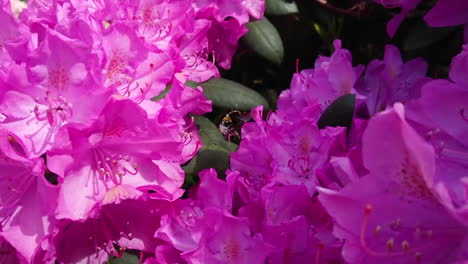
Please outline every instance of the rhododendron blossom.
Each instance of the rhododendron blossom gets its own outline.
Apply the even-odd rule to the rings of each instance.
[[[349,263],[460,264],[468,261],[468,45],[462,45],[467,35],[467,6],[463,0],[373,0],[385,8],[363,1],[350,1],[353,6],[346,10],[349,1],[295,1],[229,0],[30,0],[26,2],[0,0],[0,263],[43,264],[102,264],[106,263],[183,264],[342,264]],[[412,29],[405,35],[405,17],[408,23],[426,21],[431,27],[466,25],[463,33],[462,27],[438,30],[422,43]],[[287,44],[298,42],[328,55],[297,57],[295,53],[283,50],[282,38]],[[387,24],[387,33],[368,37],[347,29],[374,23]],[[426,51],[450,37],[448,52],[433,55]],[[294,71],[294,61],[297,65],[287,90],[276,73]],[[304,36],[283,35],[299,25],[307,25]],[[222,75],[253,86],[254,90],[232,81],[210,80]],[[399,8],[389,21],[378,18],[382,14],[392,14],[386,8]],[[392,38],[400,27],[402,34],[388,45],[388,33]],[[309,39],[321,39],[311,47]],[[243,45],[237,45],[246,33]],[[350,35],[357,35],[354,44]]]
[[[263,16],[264,1],[240,3],[235,9],[226,10],[223,3],[214,4],[208,10],[188,1],[157,0],[125,1],[40,1],[31,0],[22,12],[17,11],[16,2],[1,1],[0,18],[2,25],[0,33],[0,151],[2,158],[0,166],[0,186],[3,190],[0,196],[2,258],[4,262],[19,261],[23,263],[103,263],[112,255],[121,256],[126,248],[152,255],[157,248],[171,247],[153,237],[169,204],[183,195],[184,173],[180,165],[192,159],[202,145],[197,128],[189,114],[201,115],[211,110],[211,102],[206,99],[200,87],[194,89],[183,85],[187,80],[201,82],[219,75],[217,65],[228,68],[240,37],[246,33],[244,24],[250,21],[250,14],[259,19]],[[167,90],[166,96],[156,101],[150,100]],[[228,16],[234,19],[224,21]]]

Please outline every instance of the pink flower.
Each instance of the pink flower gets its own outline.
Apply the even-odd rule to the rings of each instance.
[[[325,110],[327,106],[340,96],[350,93],[355,93],[354,85],[364,69],[362,65],[352,67],[352,57],[350,52],[341,46],[341,40],[334,40],[335,52],[329,57],[320,56],[315,62],[315,69],[307,69],[295,74],[291,82],[291,89],[282,92],[278,100],[278,108],[285,112],[291,109],[290,115],[294,116],[298,112],[305,112],[303,114],[312,118],[318,119],[320,114]],[[320,109],[316,109],[318,103]]]
[[[178,52],[177,63],[179,73],[176,74],[177,78],[181,81],[191,80],[197,82],[203,82],[208,80],[213,77],[220,77],[218,70],[214,64],[214,60],[210,60],[210,56],[212,56],[212,51],[208,49],[209,42],[208,37],[208,33],[212,25],[211,21],[204,19],[199,19],[194,22],[194,27],[192,31],[186,32],[184,36],[180,39],[180,43],[175,51]]]
[[[158,242],[152,237],[154,230],[158,229],[160,216],[165,209],[164,202],[152,200],[145,201],[139,200],[127,200],[119,204],[110,204],[103,206],[99,215],[94,218],[90,218],[83,222],[75,222],[67,220],[63,220],[58,223],[56,232],[52,238],[50,250],[55,250],[55,257],[51,257],[60,263],[105,263],[111,255],[119,257],[125,249],[131,249],[140,250],[144,252],[153,252]]]
[[[208,19],[211,23],[211,27],[207,33],[208,41],[208,49],[213,51],[213,60],[220,66],[226,69],[229,69],[231,65],[231,59],[233,55],[237,48],[237,44],[240,38],[247,32],[247,28],[242,23],[235,19],[224,20],[220,20],[213,19],[214,13],[208,11],[215,11],[212,9],[210,9],[205,12],[201,12],[199,15],[200,18]]]
[[[139,103],[145,99],[150,99],[163,91],[166,85],[172,78],[174,67],[171,62],[169,56],[162,52],[157,50],[150,52],[141,38],[137,36],[134,30],[122,24],[116,24],[109,27],[102,37],[102,47],[104,52],[105,58],[102,66],[103,70],[104,86],[115,89],[118,94],[131,99]]]
[[[77,124],[71,124],[62,128],[58,136],[60,140],[56,141],[53,149],[48,152],[49,168],[64,177],[57,212],[57,218],[85,219],[91,215],[95,214],[94,209],[98,209],[101,204],[118,203],[126,199],[136,199],[149,189],[155,192],[151,195],[157,198],[172,200],[180,197],[183,191],[179,189],[183,182],[183,173],[179,165],[182,145],[168,127],[158,126],[155,120],[148,119],[144,110],[130,100],[111,100],[106,106],[97,121],[88,127]]]
[[[11,13],[11,9],[3,8],[5,9],[0,9],[0,19],[2,22],[2,26],[0,30],[0,53],[6,52],[13,59],[18,62],[21,61],[25,61],[30,50],[31,42],[31,34],[27,26],[23,24],[17,22],[15,18]]]
[[[223,21],[228,17],[232,17],[238,21],[242,24],[248,23],[249,19],[249,15],[252,15],[254,18],[259,19],[263,16],[265,5],[264,1],[244,0],[231,0],[233,1],[221,0],[210,1],[204,0],[197,0],[193,2],[193,3],[198,13],[200,13],[206,10],[213,9],[214,17],[219,21]]]
[[[342,253],[346,261],[353,263],[370,262],[377,263],[449,263],[467,258],[468,228],[456,219],[443,204],[443,198],[435,191],[434,178],[435,166],[433,148],[420,137],[408,124],[404,118],[404,110],[402,104],[396,104],[395,107],[375,116],[371,119],[363,136],[363,163],[369,170],[369,174],[351,183],[338,192],[320,188],[319,199],[329,213],[335,220],[334,234],[345,241]]]
[[[46,38],[41,47],[35,52],[35,56],[29,61],[30,67],[24,68],[28,65],[21,64],[12,68],[8,84],[11,88],[7,90],[1,99],[0,111],[6,118],[0,126],[16,133],[26,145],[27,151],[32,157],[37,157],[45,153],[54,142],[55,135],[62,126],[70,122],[88,123],[95,118],[104,105],[109,95],[98,88],[88,74],[86,63],[87,56],[91,56],[89,48],[80,41],[71,39],[51,30],[47,30]],[[15,80],[26,77],[26,72],[29,78],[18,83],[11,83]]]
[[[171,204],[167,214],[163,215],[161,218],[161,227],[156,231],[155,236],[157,238],[165,241],[171,244],[176,249],[182,252],[196,249],[199,246],[201,234],[201,229],[203,225],[204,209],[200,203],[191,199],[185,199],[181,200],[177,200]]]
[[[2,223],[0,237],[2,237],[15,248],[18,256],[24,262],[31,263],[34,256],[39,250],[41,241],[50,233],[52,228],[50,220],[52,217],[56,203],[58,188],[48,183],[44,176],[44,165],[41,159],[27,159],[23,148],[24,144],[20,140],[20,139],[4,130],[0,130],[0,172],[1,170],[0,183],[1,192],[0,199],[0,219]]]
[[[356,88],[360,94],[367,96],[367,106],[368,110],[371,115],[383,110],[388,106],[392,106],[396,102],[404,102],[419,97],[421,86],[431,79],[426,76],[428,64],[421,58],[417,58],[404,63],[398,48],[392,45],[386,45],[385,49],[385,53],[383,61],[379,60],[374,60],[370,62],[363,77],[358,83]]]
[[[205,210],[204,223],[204,228],[202,232],[200,247],[192,251],[183,253],[182,257],[190,263],[204,263],[208,264],[215,263],[264,263],[268,254],[272,249],[271,245],[265,243],[260,234],[252,234],[249,228],[248,220],[244,218],[235,217],[218,209],[210,208]]]
[[[200,172],[201,182],[196,191],[190,193],[191,198],[183,200],[178,200],[172,203],[167,215],[162,216],[161,223],[161,228],[156,231],[156,237],[171,243],[175,249],[185,252],[197,249],[200,243],[200,239],[203,231],[205,212],[209,208],[216,208],[231,212],[232,207],[233,191],[233,187],[232,182],[228,181],[227,183],[217,178],[216,171],[212,169]]]
[[[325,167],[334,146],[343,135],[345,130],[341,128],[327,128],[323,130],[319,130],[316,124],[316,120],[311,120],[306,116],[299,116],[289,121],[280,109],[265,121],[261,120],[261,107],[258,107],[251,112],[256,122],[244,125],[242,133],[243,139],[238,150],[231,155],[231,169],[240,172],[239,180],[249,194],[247,199],[255,199],[259,190],[269,184],[300,185],[302,184],[306,186],[310,194],[313,194],[318,183],[317,175],[319,171]]]

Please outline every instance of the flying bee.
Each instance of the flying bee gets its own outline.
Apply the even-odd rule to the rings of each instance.
[[[241,112],[237,110],[234,110],[225,115],[225,116],[221,121],[219,125],[219,130],[226,138],[229,142],[239,143],[241,138],[241,128],[243,124],[251,120],[250,114],[246,112]]]

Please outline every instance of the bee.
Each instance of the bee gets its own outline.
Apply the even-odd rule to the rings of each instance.
[[[246,112],[242,112],[237,110],[234,110],[225,115],[225,116],[221,121],[219,125],[219,130],[226,138],[230,142],[239,143],[241,139],[241,128],[243,124],[251,120],[250,114]]]

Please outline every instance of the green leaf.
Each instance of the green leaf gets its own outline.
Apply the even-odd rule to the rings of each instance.
[[[124,252],[124,253],[121,258],[118,258],[111,256],[108,261],[108,264],[137,264],[139,260],[137,256]]]
[[[245,24],[249,31],[247,33],[243,38],[246,44],[251,48],[259,55],[269,61],[273,63],[278,65],[282,63],[284,55],[284,49],[282,41],[280,36],[278,32],[274,26],[270,23],[266,17],[261,20],[255,21]]]
[[[339,126],[347,127],[349,128],[351,124],[354,112],[355,98],[355,94],[348,94],[340,97],[330,104],[319,119],[317,124],[320,129],[327,127],[325,126],[330,126],[334,127]]]
[[[172,86],[172,84],[168,85],[167,85],[165,89],[158,95],[150,99],[153,101],[157,101],[164,98],[169,92],[171,90]]]
[[[267,109],[269,109],[269,105],[266,99],[261,95],[257,92],[243,85],[226,79],[218,78],[214,78],[206,82],[199,84],[203,89],[205,95],[208,99],[212,101],[215,106],[243,111],[248,111],[255,107],[259,105],[263,105]]]
[[[210,168],[215,168],[220,176],[224,174],[225,170],[229,168],[229,155],[237,149],[237,145],[234,144],[225,140],[224,136],[220,133],[217,127],[208,118],[201,116],[195,116],[195,121],[199,129],[201,140],[203,145],[198,154],[183,168],[187,175],[196,175],[202,170]]]
[[[283,0],[266,0],[265,4],[266,6],[266,11],[265,9],[266,14],[271,15],[286,15],[295,13],[299,13],[298,8],[295,2],[290,3]]]
[[[211,148],[204,148],[199,151],[196,157],[190,161],[188,165],[184,169],[185,173],[189,175],[197,175],[201,171],[206,169],[213,168],[217,171],[217,173],[220,178],[224,178],[225,171],[229,168],[229,154],[223,151],[210,149]]]
[[[429,27],[425,22],[421,21],[414,25],[410,28],[408,34],[405,39],[403,45],[404,50],[411,51],[409,50],[414,50],[423,48],[435,43],[445,38],[453,32],[457,27]]]

